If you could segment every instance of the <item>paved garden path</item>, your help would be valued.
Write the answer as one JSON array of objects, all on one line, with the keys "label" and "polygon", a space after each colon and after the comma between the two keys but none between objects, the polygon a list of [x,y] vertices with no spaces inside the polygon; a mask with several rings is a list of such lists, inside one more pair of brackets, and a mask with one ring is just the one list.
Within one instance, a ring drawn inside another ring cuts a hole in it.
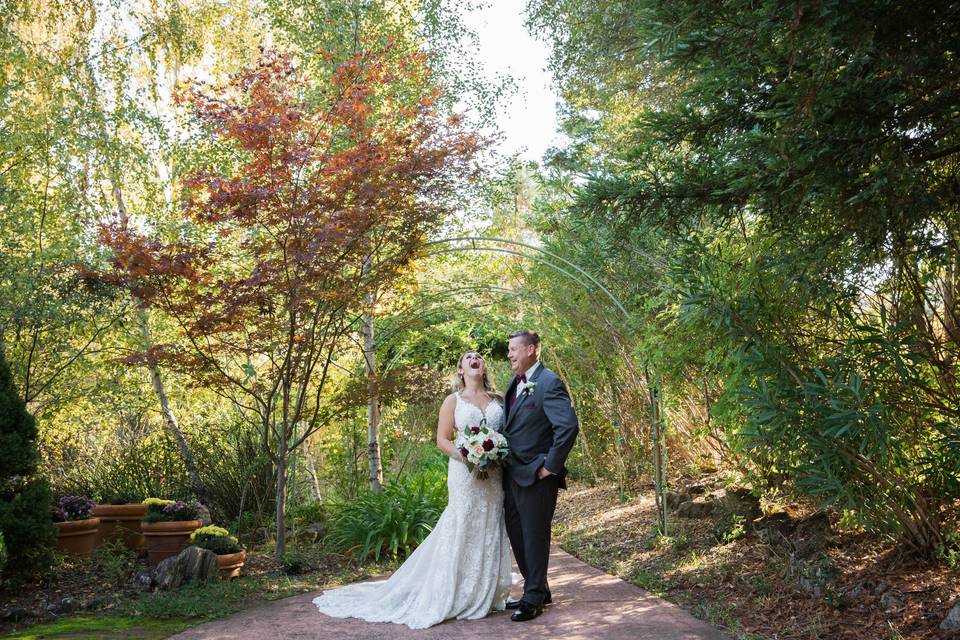
[{"label": "paved garden path", "polygon": [[724,640],[724,636],[713,627],[697,620],[681,609],[641,589],[583,563],[556,547],[552,551],[550,565],[550,581],[554,602],[535,620],[523,623],[512,622],[507,613],[495,613],[480,621],[448,621],[426,630],[413,631],[404,626],[384,623],[368,623],[354,619],[337,619],[320,614],[310,600],[317,594],[303,594],[245,611],[228,618],[207,623],[174,636],[174,640],[272,640],[295,639],[328,640],[358,640],[362,639],[391,640],[421,639],[426,640],[496,640],[514,638],[529,640]]}]

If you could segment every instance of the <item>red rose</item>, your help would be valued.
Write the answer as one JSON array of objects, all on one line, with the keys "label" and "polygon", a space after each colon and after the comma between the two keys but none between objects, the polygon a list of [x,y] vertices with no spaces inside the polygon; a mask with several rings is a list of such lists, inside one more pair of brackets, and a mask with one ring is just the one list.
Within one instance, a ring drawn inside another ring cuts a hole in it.
[{"label": "red rose", "polygon": [[480,431],[479,427],[475,426],[471,428],[471,432],[474,434],[478,434]]},{"label": "red rose", "polygon": [[490,451],[494,448],[494,444],[492,440],[490,439],[486,439],[482,444],[484,451]]},{"label": "red rose", "polygon": [[461,447],[460,450],[460,452],[464,458],[467,458],[469,453],[467,449],[465,447]]}]

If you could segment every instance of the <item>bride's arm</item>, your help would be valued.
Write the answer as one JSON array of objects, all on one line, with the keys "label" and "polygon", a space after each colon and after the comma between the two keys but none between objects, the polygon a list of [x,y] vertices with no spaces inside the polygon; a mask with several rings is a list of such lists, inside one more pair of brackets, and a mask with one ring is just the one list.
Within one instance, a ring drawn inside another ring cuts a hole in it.
[{"label": "bride's arm", "polygon": [[442,405],[439,414],[436,441],[436,446],[448,456],[454,459],[462,462],[463,458],[459,451],[454,447],[452,440],[455,426],[454,415],[456,400],[455,396],[452,394],[447,396]]}]

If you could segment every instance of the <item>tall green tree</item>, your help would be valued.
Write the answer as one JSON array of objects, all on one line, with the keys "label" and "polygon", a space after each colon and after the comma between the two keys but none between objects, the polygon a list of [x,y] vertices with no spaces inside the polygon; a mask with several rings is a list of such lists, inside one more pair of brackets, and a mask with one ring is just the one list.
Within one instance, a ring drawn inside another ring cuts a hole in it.
[{"label": "tall green tree", "polygon": [[38,461],[36,425],[15,385],[5,358],[3,344],[0,340],[0,532],[10,557],[4,569],[11,579],[23,581],[32,578],[47,567],[52,558],[52,547],[56,537],[51,518],[51,495],[45,480],[36,475]]},{"label": "tall green tree", "polygon": [[627,273],[636,272],[631,256],[650,243],[669,266],[633,298],[634,307],[669,338],[695,335],[710,348],[697,355],[660,339],[655,362],[665,370],[703,378],[712,417],[728,420],[728,444],[738,451],[737,460],[760,473],[759,483],[788,483],[791,489],[850,511],[870,527],[927,554],[943,543],[940,510],[957,495],[957,485],[946,479],[960,468],[954,444],[960,400],[955,382],[960,340],[957,330],[958,198],[956,188],[960,135],[955,125],[960,73],[957,5],[949,2],[926,3],[923,11],[897,2],[793,3],[602,2],[586,5],[558,0],[531,1],[529,21],[554,43],[553,68],[566,100],[565,125],[573,143],[551,157],[551,166],[574,185],[573,196],[549,212],[557,238],[574,239],[578,252],[596,244],[582,230],[607,239],[603,252]]}]

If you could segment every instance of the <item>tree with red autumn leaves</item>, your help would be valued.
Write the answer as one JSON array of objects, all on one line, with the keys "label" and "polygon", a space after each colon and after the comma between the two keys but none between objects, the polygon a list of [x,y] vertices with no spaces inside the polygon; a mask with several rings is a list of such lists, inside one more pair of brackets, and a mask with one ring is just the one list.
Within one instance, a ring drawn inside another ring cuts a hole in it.
[{"label": "tree with red autumn leaves", "polygon": [[483,142],[456,116],[444,117],[434,108],[440,90],[431,83],[427,56],[388,45],[376,51],[362,51],[334,68],[322,82],[310,82],[289,56],[267,51],[255,67],[241,71],[219,88],[192,86],[180,93],[180,103],[189,104],[216,143],[230,150],[232,169],[205,168],[185,178],[184,223],[173,240],[164,240],[123,220],[102,227],[101,240],[112,251],[113,271],[107,276],[129,288],[140,301],[167,314],[178,328],[179,339],[134,356],[131,361],[159,360],[227,398],[260,427],[263,446],[277,470],[277,557],[283,556],[288,454],[325,423],[324,392],[329,370],[348,333],[356,331],[365,296],[384,289],[397,278],[449,212],[449,195],[475,171],[473,159]]}]

